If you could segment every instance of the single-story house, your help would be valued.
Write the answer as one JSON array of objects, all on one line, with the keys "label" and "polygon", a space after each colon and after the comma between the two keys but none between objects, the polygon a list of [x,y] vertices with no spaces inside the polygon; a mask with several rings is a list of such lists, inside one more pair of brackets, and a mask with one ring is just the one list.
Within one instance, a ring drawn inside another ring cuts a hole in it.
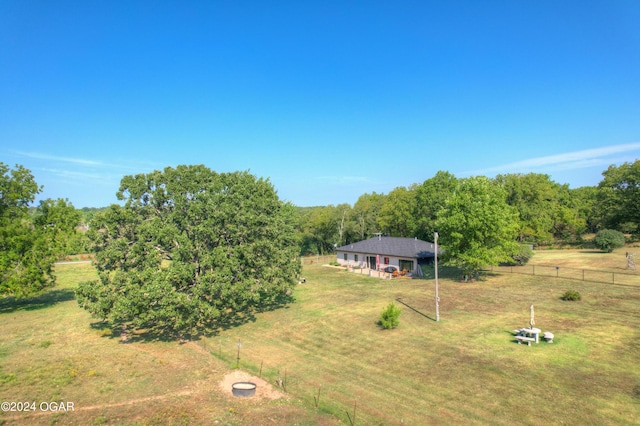
[{"label": "single-story house", "polygon": [[435,257],[435,244],[414,238],[406,238],[377,236],[373,238],[337,248],[337,262],[343,265],[355,266],[381,270],[392,268],[406,271],[418,276],[423,276],[420,266],[433,264]]}]

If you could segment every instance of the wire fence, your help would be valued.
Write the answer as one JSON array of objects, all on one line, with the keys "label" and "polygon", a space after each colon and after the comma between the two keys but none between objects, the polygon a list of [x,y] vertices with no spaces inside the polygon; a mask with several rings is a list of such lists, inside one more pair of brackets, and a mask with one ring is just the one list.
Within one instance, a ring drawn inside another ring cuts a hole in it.
[{"label": "wire fence", "polygon": [[336,254],[329,254],[327,255],[321,255],[305,256],[300,258],[302,265],[308,265],[327,264],[333,261],[336,261]]},{"label": "wire fence", "polygon": [[203,340],[197,344],[212,356],[227,364],[229,369],[239,369],[266,381],[271,386],[286,395],[294,395],[308,407],[314,407],[319,412],[332,415],[350,425],[363,424],[355,421],[356,409],[354,405],[356,398],[350,399],[345,397],[344,390],[335,389],[331,384],[306,380],[304,376],[285,364],[276,365],[250,355],[244,350],[238,348],[237,344],[230,339],[222,338],[217,340],[207,342]]},{"label": "wire fence", "polygon": [[[511,273],[536,276],[542,276],[608,284],[634,286],[640,287],[640,271],[628,270],[624,272],[587,269],[546,265],[525,265],[523,266],[494,266],[485,272],[498,273]],[[329,254],[325,255],[302,256],[300,259],[302,265],[316,265],[327,264],[336,260],[336,254]]]},{"label": "wire fence", "polygon": [[640,289],[640,274],[633,271],[625,272],[607,271],[543,265],[525,265],[523,266],[496,266],[491,268],[489,272],[498,273],[514,273],[527,275],[552,277],[609,284],[619,285],[636,286]]}]

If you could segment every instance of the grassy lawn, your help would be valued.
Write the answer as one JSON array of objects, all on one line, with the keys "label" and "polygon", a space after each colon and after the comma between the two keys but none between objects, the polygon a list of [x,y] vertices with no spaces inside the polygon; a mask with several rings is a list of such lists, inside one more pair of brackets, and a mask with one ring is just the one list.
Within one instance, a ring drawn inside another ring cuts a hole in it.
[{"label": "grassy lawn", "polygon": [[71,412],[0,413],[0,424],[215,424],[261,424],[261,419],[270,418],[277,424],[286,424],[298,419],[323,424],[323,416],[332,421],[332,417],[319,415],[313,409],[294,402],[273,401],[254,403],[227,397],[219,390],[219,384],[229,369],[226,363],[211,355],[202,343],[190,342],[183,344],[174,342],[122,343],[120,338],[91,318],[89,314],[77,306],[73,290],[78,282],[96,277],[95,271],[89,263],[56,266],[57,286],[50,292],[37,298],[16,302],[9,298],[0,301],[0,401],[36,402],[36,409],[41,402],[72,402],[75,410]]},{"label": "grassy lawn", "polygon": [[[631,271],[626,269],[627,265],[626,254],[628,252],[633,253],[640,252],[637,248],[625,248],[616,250],[612,253],[605,253],[599,250],[591,249],[551,250],[544,250],[536,251],[529,264],[536,265],[544,264],[562,267],[583,268],[617,272],[636,273],[636,271]],[[640,259],[636,258],[636,263],[640,263]]]},{"label": "grassy lawn", "polygon": [[[640,420],[640,288],[632,286],[618,286],[573,280],[515,274],[491,275],[485,281],[461,283],[442,272],[440,283],[440,323],[435,323],[434,280],[406,280],[386,281],[315,264],[304,267],[307,282],[296,289],[296,302],[283,309],[257,314],[256,320],[186,344],[134,341],[125,343],[77,307],[72,290],[79,281],[95,276],[90,264],[58,265],[58,286],[48,294],[24,303],[5,299],[0,304],[0,401],[72,401],[76,411],[67,413],[3,413],[0,422],[52,424],[246,424],[349,424],[349,417],[358,425],[429,424],[637,424]],[[271,401],[241,400],[225,397],[217,384],[237,364],[237,340],[241,340],[240,368],[273,383],[282,378],[289,398]],[[517,345],[510,331],[528,325],[530,303],[535,305],[536,326],[557,336],[552,344]],[[574,267],[588,267],[594,260],[593,253],[572,254],[565,251],[543,251],[533,258],[540,264],[556,264],[543,258],[562,252],[556,259],[572,258]],[[402,308],[399,328],[382,331],[376,323],[383,308],[393,300]],[[568,289],[580,291],[583,300],[566,303],[559,298]],[[617,268],[617,252],[599,261],[602,267]]]}]

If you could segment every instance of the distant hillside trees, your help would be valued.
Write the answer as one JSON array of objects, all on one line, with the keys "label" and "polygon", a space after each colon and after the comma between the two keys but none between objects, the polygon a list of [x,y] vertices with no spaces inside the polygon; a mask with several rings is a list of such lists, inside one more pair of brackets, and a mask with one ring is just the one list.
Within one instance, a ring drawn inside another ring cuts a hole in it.
[{"label": "distant hillside trees", "polygon": [[553,214],[554,223],[553,226],[553,234],[554,240],[565,241],[569,242],[581,239],[582,235],[587,231],[588,216],[585,215],[582,206],[585,200],[579,198],[580,193],[569,189],[568,184],[558,186],[557,200]]},{"label": "distant hillside trees", "polygon": [[336,247],[344,245],[359,240],[357,236],[359,233],[359,225],[355,216],[355,210],[348,204],[344,203],[336,206],[332,205],[317,207],[298,208],[298,227],[300,255],[332,253]]},{"label": "distant hillside trees", "polygon": [[298,223],[299,245],[299,252],[304,255],[309,254],[318,254],[322,255],[333,252],[334,246],[338,244],[340,238],[338,232],[338,224],[335,206],[334,205],[298,209],[299,219]]},{"label": "distant hillside trees", "polygon": [[587,230],[587,215],[591,212],[580,208],[584,202],[577,197],[577,193],[572,193],[566,185],[561,185],[552,181],[548,175],[531,173],[526,175],[518,174],[497,175],[496,180],[505,190],[507,203],[517,209],[519,217],[518,236],[518,241],[523,242],[541,244],[551,244],[555,239],[570,240],[579,236]]},{"label": "distant hillside trees", "polygon": [[356,202],[353,207],[351,218],[354,222],[354,242],[365,240],[380,231],[377,221],[379,215],[386,198],[385,194],[380,194],[373,192],[361,195]]},{"label": "distant hillside trees", "polygon": [[[438,171],[435,176],[419,184],[395,188],[387,194],[374,193],[361,195],[352,207],[346,204],[303,208],[298,208],[298,229],[300,237],[300,255],[332,253],[334,247],[369,238],[377,233],[401,237],[414,237],[431,242],[436,228],[436,219],[447,201],[454,193],[459,182],[458,178],[446,171]],[[517,241],[530,244],[550,244],[557,240],[572,242],[579,241],[583,233],[597,231],[602,225],[595,209],[598,188],[592,187],[572,189],[552,181],[548,175],[531,173],[498,175],[495,179],[488,179],[503,188],[506,203],[517,211]]]},{"label": "distant hillside trees", "polygon": [[[584,233],[595,233],[601,229],[612,229],[637,235],[640,231],[640,161],[619,166],[612,166],[602,173],[604,178],[597,187],[584,187],[572,189],[566,184],[559,184],[551,180],[549,175],[536,173],[499,175],[490,180],[503,189],[506,203],[517,211],[517,228],[516,241],[534,245],[547,245],[559,241],[571,243],[581,242]],[[436,219],[449,198],[453,196],[459,182],[458,178],[446,171],[438,171],[436,175],[420,184],[398,187],[386,194],[362,194],[354,205],[326,206],[299,209],[300,255],[332,253],[334,246],[367,239],[379,232],[385,235],[420,238],[431,242],[437,230]]]},{"label": "distant hillside trees", "polygon": [[92,207],[84,207],[78,210],[80,211],[82,218],[82,222],[84,225],[88,225],[95,214],[108,209],[108,207],[98,207],[100,208]]},{"label": "distant hillside trees", "polygon": [[603,180],[598,184],[596,212],[602,228],[618,230],[624,232],[636,234],[640,232],[640,160],[631,163],[627,162],[619,166],[613,165],[603,172]]},{"label": "distant hillside trees", "polygon": [[105,211],[95,214],[88,233],[94,245],[99,281],[82,283],[77,290],[77,303],[95,316],[112,324],[182,335],[194,333],[217,324],[234,323],[250,316],[254,311],[287,302],[300,273],[293,206],[280,201],[271,183],[245,172],[217,173],[201,166],[181,166],[123,178],[117,196],[125,202],[124,206],[113,205]]},{"label": "distant hillside trees", "polygon": [[498,175],[495,180],[504,188],[506,195],[506,202],[518,211],[518,242],[536,242],[549,243],[553,241],[554,225],[554,218],[558,203],[558,193],[559,185],[549,179],[548,175],[530,173],[526,175],[516,174]]},{"label": "distant hillside trees", "polygon": [[75,228],[79,222],[79,214],[67,200],[43,200],[37,208],[30,212],[29,206],[43,189],[36,182],[30,171],[22,166],[16,165],[13,169],[0,162],[0,294],[21,297],[30,296],[54,284],[53,264],[64,250],[71,235],[75,234]]},{"label": "distant hillside trees", "polygon": [[595,209],[597,198],[598,188],[590,186],[588,187],[582,187],[568,190],[575,207],[577,217],[585,223],[584,233],[593,233],[597,232],[599,225],[599,221],[595,213]]},{"label": "distant hillside trees", "polygon": [[398,187],[394,189],[386,196],[379,213],[377,221],[379,228],[386,234],[395,237],[401,237],[410,236],[414,233],[416,226],[416,218],[413,214],[415,204],[416,186],[414,185],[408,188],[404,187]]},{"label": "distant hillside trees", "polygon": [[60,257],[68,255],[86,252],[87,248],[87,240],[83,232],[76,229],[81,222],[81,213],[67,200],[59,199],[55,200],[47,199],[40,202],[38,207],[35,212],[33,219],[35,225],[47,231],[52,245],[51,249]]},{"label": "distant hillside trees", "polygon": [[415,202],[412,208],[412,215],[414,216],[415,230],[415,237],[427,241],[433,241],[434,233],[437,231],[436,222],[438,214],[444,207],[447,201],[453,194],[458,184],[458,179],[451,173],[444,171],[438,171],[435,176],[429,179],[425,180],[422,184],[415,187]]}]

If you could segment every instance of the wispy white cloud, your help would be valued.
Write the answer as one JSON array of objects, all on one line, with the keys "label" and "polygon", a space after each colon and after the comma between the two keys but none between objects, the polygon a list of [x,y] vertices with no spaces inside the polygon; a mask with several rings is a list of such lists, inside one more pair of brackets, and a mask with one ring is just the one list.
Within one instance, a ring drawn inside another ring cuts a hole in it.
[{"label": "wispy white cloud", "polygon": [[[68,177],[72,174],[76,174],[80,177],[84,176],[90,179],[101,179],[108,177],[115,176],[118,180],[125,174],[144,173],[161,167],[159,165],[147,159],[128,159],[124,160],[120,159],[111,159],[107,161],[84,158],[54,155],[48,153],[38,152],[12,151],[15,155],[27,158],[33,160],[41,160],[43,163],[39,169],[63,177]],[[65,169],[66,166],[73,169]]]},{"label": "wispy white cloud", "polygon": [[44,153],[32,152],[28,152],[16,151],[16,154],[29,158],[50,161],[80,165],[91,166],[102,166],[105,164],[99,161],[80,158],[57,156]]},{"label": "wispy white cloud", "polygon": [[635,159],[628,156],[623,156],[618,154],[627,154],[636,151],[640,151],[640,142],[636,143],[621,144],[554,155],[532,158],[520,161],[492,167],[463,172],[460,174],[464,176],[481,175],[489,175],[495,173],[520,173],[542,171],[556,171],[580,169],[601,166],[625,161],[629,161]]}]

